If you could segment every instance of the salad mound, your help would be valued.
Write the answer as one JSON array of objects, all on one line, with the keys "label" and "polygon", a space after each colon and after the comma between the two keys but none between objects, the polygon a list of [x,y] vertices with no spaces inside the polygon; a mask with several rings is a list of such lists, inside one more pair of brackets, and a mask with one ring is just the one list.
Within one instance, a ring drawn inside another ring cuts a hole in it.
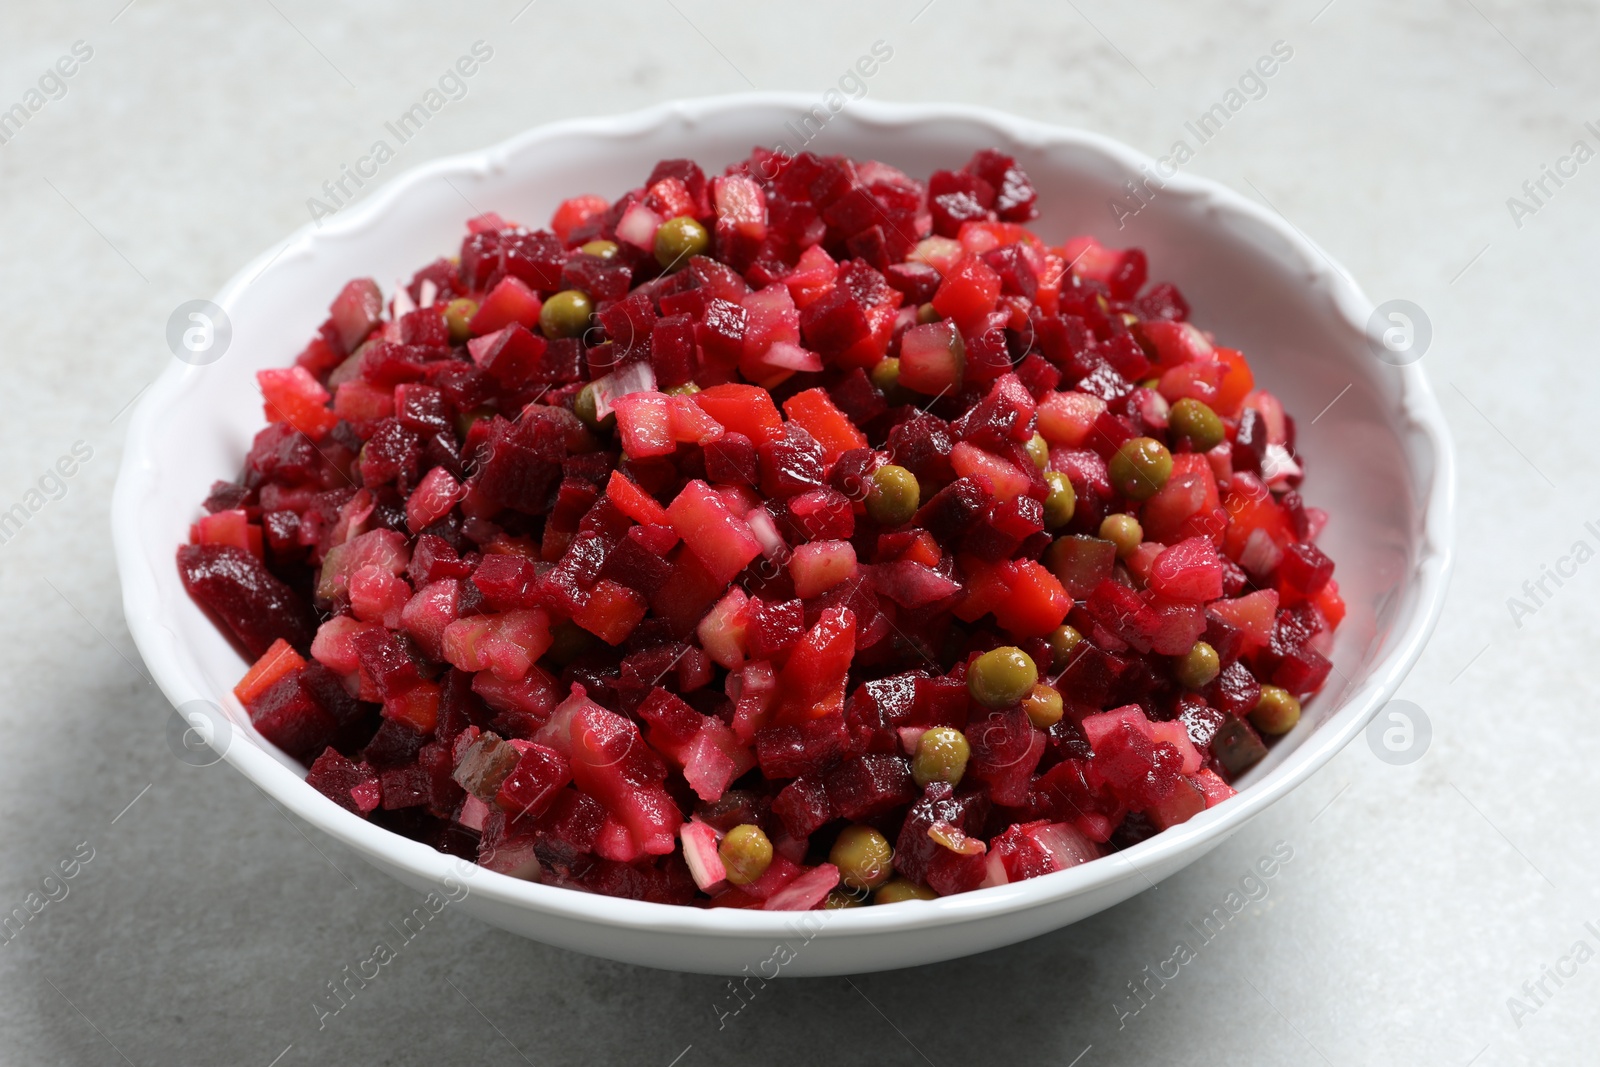
[{"label": "salad mound", "polygon": [[1195,326],[1175,286],[1147,283],[1146,255],[1076,236],[1055,247],[1031,232],[1038,192],[1013,158],[989,149],[922,182],[881,162],[757,151],[712,179],[690,160],[666,160],[621,199],[577,195],[536,231],[491,214],[471,219],[457,257],[429,263],[387,297],[371,278],[350,281],[293,365],[258,373],[266,418],[237,481],[216,483],[176,560],[187,590],[254,662],[234,691],[261,736],[309,766],[308,783],[353,814],[501,873],[582,890],[681,905],[792,910],[926,899],[1051,873],[1129,846],[1222,802],[1328,677],[1327,646],[1344,613],[1331,561],[1315,544],[1327,516],[1302,501],[1294,422],[1238,352]]}]

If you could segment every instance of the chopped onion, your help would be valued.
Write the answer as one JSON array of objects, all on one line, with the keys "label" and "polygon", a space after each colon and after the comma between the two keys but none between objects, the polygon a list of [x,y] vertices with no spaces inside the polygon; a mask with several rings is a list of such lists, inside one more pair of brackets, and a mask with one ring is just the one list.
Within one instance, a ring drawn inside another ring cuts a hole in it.
[{"label": "chopped onion", "polygon": [[1240,565],[1248,572],[1257,577],[1264,577],[1276,569],[1282,559],[1282,551],[1264,530],[1256,529],[1251,532],[1240,555]]},{"label": "chopped onion", "polygon": [[789,550],[770,513],[763,507],[758,507],[747,513],[744,517],[752,533],[761,545],[765,557],[770,560],[781,561],[789,556]]},{"label": "chopped onion", "polygon": [[391,318],[397,320],[402,316],[418,309],[417,305],[413,302],[405,285],[398,284],[391,302]]},{"label": "chopped onion", "polygon": [[1097,857],[1098,849],[1079,830],[1067,823],[1052,823],[1035,829],[1031,835],[1036,843],[1052,858],[1057,870],[1067,869]]},{"label": "chopped onion", "polygon": [[639,360],[611,372],[593,383],[596,418],[601,419],[614,410],[615,400],[634,393],[655,390],[655,381],[653,371],[648,361]]},{"label": "chopped onion", "polygon": [[819,372],[824,368],[819,354],[807,350],[796,344],[786,341],[777,341],[772,343],[765,354],[760,358],[760,362],[766,365],[789,370],[807,372]]}]

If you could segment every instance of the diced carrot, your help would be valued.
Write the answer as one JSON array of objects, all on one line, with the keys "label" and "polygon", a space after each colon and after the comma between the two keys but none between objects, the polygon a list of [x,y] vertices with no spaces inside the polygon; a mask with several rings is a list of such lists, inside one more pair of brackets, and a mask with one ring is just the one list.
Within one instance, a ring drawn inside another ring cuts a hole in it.
[{"label": "diced carrot", "polygon": [[305,660],[282,638],[278,638],[249,669],[233,690],[240,703],[248,708],[259,697],[284,677],[297,672],[306,666]]},{"label": "diced carrot", "polygon": [[705,388],[693,395],[694,401],[727,430],[741,434],[758,444],[783,437],[783,421],[768,392],[758,386],[738,383],[726,383]]},{"label": "diced carrot", "polygon": [[607,579],[601,579],[590,592],[587,602],[573,617],[573,622],[614,646],[620,644],[644,618],[649,604],[642,594]]},{"label": "diced carrot", "polygon": [[670,525],[667,510],[618,469],[611,472],[606,491],[607,495],[618,508],[635,521],[643,525]]},{"label": "diced carrot", "polygon": [[795,421],[824,447],[826,463],[832,463],[847,450],[866,447],[867,439],[846,414],[837,407],[824,389],[818,387],[795,394],[784,402],[783,409],[789,419]]},{"label": "diced carrot", "polygon": [[441,689],[436,683],[423,682],[396,696],[391,696],[384,704],[382,711],[383,717],[402,721],[420,734],[431,733],[436,726],[441,698]]}]

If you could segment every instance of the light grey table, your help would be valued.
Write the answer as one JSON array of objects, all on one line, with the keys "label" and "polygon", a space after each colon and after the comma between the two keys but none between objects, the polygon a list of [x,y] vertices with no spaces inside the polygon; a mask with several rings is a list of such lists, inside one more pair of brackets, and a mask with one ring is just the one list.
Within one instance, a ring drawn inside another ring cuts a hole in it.
[{"label": "light grey table", "polygon": [[[1600,972],[1594,841],[1600,829],[1590,610],[1600,568],[1584,564],[1518,618],[1507,602],[1596,533],[1594,279],[1600,271],[1600,162],[1562,162],[1578,140],[1598,149],[1593,13],[1576,4],[1425,0],[1401,10],[1372,0],[1059,6],[999,17],[953,1],[806,5],[781,15],[727,2],[567,5],[500,0],[459,13],[273,0],[223,4],[98,1],[0,14],[0,106],[42,104],[0,149],[0,511],[40,488],[39,510],[0,550],[0,912],[25,905],[63,861],[76,873],[0,951],[0,1061],[31,1064],[300,1063],[871,1063],[1570,1064],[1594,1062]],[[447,911],[321,1031],[312,1000],[418,902],[417,897],[278,810],[229,766],[186,767],[168,752],[168,705],[147,682],[124,625],[110,550],[108,504],[130,400],[172,359],[162,339],[168,314],[182,301],[211,294],[244,261],[307,219],[307,204],[479,39],[494,56],[395,159],[386,174],[559,117],[629,109],[667,98],[765,87],[825,91],[878,39],[894,50],[867,90],[881,99],[972,101],[1105,132],[1159,155],[1280,40],[1293,54],[1188,165],[1269,203],[1345,262],[1375,299],[1408,298],[1427,310],[1435,338],[1424,362],[1458,437],[1462,515],[1458,573],[1438,635],[1401,693],[1431,718],[1432,746],[1413,765],[1387,765],[1359,740],[1296,794],[1192,868],[1108,913],[1021,946],[922,970],[772,985],[719,1031],[720,980],[630,968],[524,942]],[[1294,855],[1250,907],[1144,1003],[1129,990],[1275,846]],[[46,475],[77,447],[70,479]]]}]

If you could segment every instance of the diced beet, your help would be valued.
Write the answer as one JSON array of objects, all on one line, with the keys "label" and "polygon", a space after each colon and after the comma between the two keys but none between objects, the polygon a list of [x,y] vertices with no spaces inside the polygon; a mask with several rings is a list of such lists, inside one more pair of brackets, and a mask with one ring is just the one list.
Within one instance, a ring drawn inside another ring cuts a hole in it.
[{"label": "diced beet", "polygon": [[1013,244],[988,251],[982,255],[983,261],[1001,278],[1001,293],[1022,296],[1032,301],[1037,294],[1038,278],[1019,245]]},{"label": "diced beet", "polygon": [[381,801],[381,787],[377,773],[366,762],[355,763],[328,747],[311,765],[306,782],[344,809],[365,818]]},{"label": "diced beet", "polygon": [[887,404],[883,395],[871,381],[865,370],[859,367],[853,367],[828,389],[828,394],[834,404],[847,415],[852,424],[858,427],[865,426],[887,409]]},{"label": "diced beet", "polygon": [[785,830],[794,838],[803,840],[839,816],[824,782],[820,778],[803,776],[795,779],[778,792],[772,802],[772,812],[782,820]]},{"label": "diced beet", "polygon": [[812,541],[833,540],[846,540],[854,534],[855,518],[851,502],[845,495],[830,487],[821,487],[790,498],[787,504],[787,513],[791,524],[803,539]]},{"label": "diced beet", "polygon": [[463,240],[459,254],[461,280],[465,288],[472,290],[484,289],[492,273],[499,267],[501,238],[499,231],[491,231],[471,233]]},{"label": "diced beet", "polygon": [[789,778],[824,771],[838,761],[848,737],[842,718],[829,716],[803,722],[799,724],[774,726],[759,731],[756,736],[756,755],[763,774],[770,778]]},{"label": "diced beet", "polygon": [[1192,744],[1202,752],[1209,752],[1211,743],[1217,732],[1229,719],[1229,712],[1209,706],[1202,700],[1190,697],[1180,699],[1177,721],[1183,725]]},{"label": "diced beet", "polygon": [[561,286],[562,268],[567,254],[559,239],[545,231],[532,232],[510,232],[502,235],[500,245],[500,267],[506,274],[519,279],[535,290],[555,290]]},{"label": "diced beet", "polygon": [[1143,318],[1149,320],[1164,320],[1180,322],[1188,318],[1189,306],[1175,286],[1170,283],[1159,283],[1151,288],[1135,302],[1135,311]]},{"label": "diced beet", "polygon": [[624,361],[637,354],[648,354],[657,316],[651,301],[643,293],[636,293],[600,311],[596,317],[614,346],[619,359]]},{"label": "diced beet", "polygon": [[1292,650],[1279,661],[1272,673],[1272,683],[1302,696],[1314,692],[1321,688],[1332,668],[1331,662],[1318,651],[1308,646]]},{"label": "diced beet", "polygon": [[[659,548],[659,538],[650,531],[664,528],[635,526],[607,556],[602,575],[648,596],[656,594],[670,581],[672,570],[663,550]],[[650,543],[656,537],[656,544]]]},{"label": "diced beet", "polygon": [[383,770],[414,763],[429,738],[417,733],[404,724],[394,720],[385,719],[371,739],[361,751],[361,758],[379,770]]},{"label": "diced beet", "polygon": [[977,151],[964,169],[982,180],[993,190],[994,198],[992,205],[1001,221],[1009,222],[1027,222],[1039,215],[1036,206],[1037,194],[1031,182],[1012,157],[992,149]]},{"label": "diced beet", "polygon": [[566,452],[564,430],[552,419],[529,411],[513,424],[498,416],[490,418],[487,442],[473,486],[486,501],[531,514],[542,514],[547,510],[561,475],[561,462]]},{"label": "diced beet", "polygon": [[304,760],[328,745],[339,725],[302,684],[300,671],[284,677],[247,704],[252,723],[265,738],[293,757]]},{"label": "diced beet", "polygon": [[1207,699],[1224,711],[1238,717],[1246,715],[1258,702],[1260,694],[1260,684],[1249,669],[1239,662],[1233,662],[1224,667],[1206,691]]},{"label": "diced beet", "polygon": [[864,822],[911,802],[917,794],[907,760],[901,755],[864,755],[845,762],[828,774],[826,784],[828,798],[841,816],[855,822]]},{"label": "diced beet", "polygon": [[320,456],[316,447],[309,438],[285,422],[274,422],[257,434],[245,461],[247,481],[257,486],[265,480],[292,484],[305,482],[318,477]]},{"label": "diced beet", "polygon": [[1005,374],[995,380],[983,398],[950,428],[956,436],[981,448],[997,451],[1009,444],[1025,444],[1033,437],[1036,406],[1031,395],[1014,374]]},{"label": "diced beet", "polygon": [[928,834],[936,823],[945,823],[971,836],[979,835],[988,812],[988,801],[982,793],[967,793],[957,796],[947,783],[935,782],[925,788],[921,797],[912,804],[895,843],[894,865],[897,871],[913,881],[927,883],[928,877],[939,860],[939,853],[947,851]]},{"label": "diced beet", "polygon": [[804,605],[799,599],[776,603],[767,602],[758,598],[751,600],[747,636],[750,655],[756,659],[771,659],[786,653],[797,643],[804,632]]},{"label": "diced beet", "polygon": [[1094,587],[1086,601],[1087,612],[1106,630],[1140,651],[1148,651],[1159,627],[1159,621],[1148,605],[1129,587],[1107,578]]},{"label": "diced beet", "polygon": [[938,540],[947,542],[959,539],[984,518],[993,500],[989,490],[972,478],[959,478],[947,485],[921,506],[913,520],[915,525],[928,531]]},{"label": "diced beet", "polygon": [[[1087,717],[1082,725],[1094,750],[1094,759],[1088,763],[1089,779],[1102,783],[1133,810],[1144,810],[1166,799],[1178,782],[1182,758],[1176,747],[1165,742],[1153,740],[1149,733],[1150,725],[1136,706]],[[1109,720],[1103,727],[1100,720]]]},{"label": "diced beet", "polygon": [[934,172],[930,178],[928,196],[932,217],[934,232],[943,237],[956,237],[962,224],[969,221],[980,221],[988,218],[988,210],[993,202],[994,188],[976,175],[945,170]]},{"label": "diced beet", "polygon": [[535,565],[524,557],[508,554],[492,554],[485,557],[471,575],[473,582],[494,611],[507,611],[538,606],[540,600],[534,588],[540,574]]},{"label": "diced beet", "polygon": [[468,346],[475,364],[501,389],[514,390],[533,380],[541,367],[548,343],[544,337],[532,334],[522,322],[512,322],[501,329],[473,339]]},{"label": "diced beet", "polygon": [[254,660],[267,650],[279,638],[298,649],[308,649],[314,630],[310,611],[298,594],[268,571],[264,564],[251,553],[232,545],[181,545],[176,557],[186,591],[226,625],[231,634]]},{"label": "diced beet", "polygon": [[934,268],[924,263],[907,263],[889,264],[885,274],[888,283],[904,294],[908,305],[918,305],[929,302],[938,286],[939,274]]},{"label": "diced beet", "polygon": [[954,478],[948,459],[954,443],[946,423],[933,415],[919,414],[899,424],[890,432],[887,443],[890,451],[896,458],[896,463],[907,468],[921,480],[942,484]]},{"label": "diced beet", "polygon": [[516,818],[529,817],[536,818],[548,808],[561,788],[571,780],[570,766],[566,758],[554,750],[538,744],[529,744],[520,748],[520,755],[513,769],[502,779],[495,797],[496,805]]},{"label": "diced beet", "polygon": [[1310,597],[1321,591],[1327,584],[1334,570],[1334,563],[1315,545],[1298,541],[1291,544],[1285,549],[1280,567],[1280,580],[1302,597]]},{"label": "diced beet", "polygon": [[770,497],[788,498],[821,486],[824,480],[824,450],[803,428],[791,422],[785,424],[780,439],[761,441],[757,447],[761,491]]},{"label": "diced beet", "polygon": [[756,448],[749,438],[740,433],[728,432],[704,447],[704,454],[707,479],[714,483],[755,487],[759,481],[759,471]]},{"label": "diced beet", "polygon": [[975,779],[987,782],[994,802],[1012,806],[1021,806],[1026,800],[1028,782],[1045,750],[1045,735],[1033,727],[1027,715],[1019,705],[1008,708],[988,710],[968,721],[965,732],[972,753],[967,770]]},{"label": "diced beet", "polygon": [[691,380],[694,372],[695,346],[694,324],[690,316],[680,314],[659,319],[652,328],[650,347],[650,360],[658,388],[668,389]]}]

